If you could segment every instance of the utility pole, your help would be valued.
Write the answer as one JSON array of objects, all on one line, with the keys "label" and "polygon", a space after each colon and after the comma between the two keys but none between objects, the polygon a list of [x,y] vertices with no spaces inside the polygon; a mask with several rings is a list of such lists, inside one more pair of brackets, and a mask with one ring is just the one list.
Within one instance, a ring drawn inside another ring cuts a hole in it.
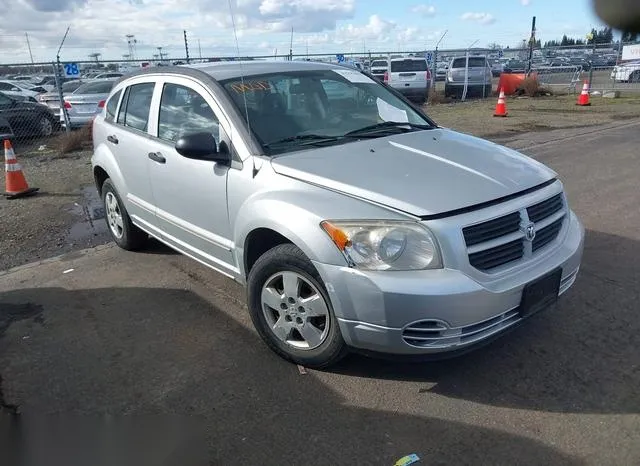
[{"label": "utility pole", "polygon": [[200,61],[202,58],[202,53],[200,39],[198,39],[198,47]]},{"label": "utility pole", "polygon": [[529,52],[527,70],[527,74],[531,73],[533,54],[533,50],[535,45],[536,39],[535,40],[536,28],[536,18],[535,15],[532,19],[531,36],[529,42]]},{"label": "utility pole", "polygon": [[31,48],[30,43],[29,37],[27,32],[25,32],[25,35],[27,44],[30,57],[32,65],[33,63],[34,65],[34,61]]},{"label": "utility pole", "polygon": [[437,64],[438,48],[440,44],[448,32],[448,30],[445,30],[445,31],[440,38],[437,43],[434,51],[433,62],[432,83],[431,88],[435,89],[436,78],[437,70]]},{"label": "utility pole", "polygon": [[184,38],[185,51],[186,61],[188,65],[190,60],[189,57],[189,53],[187,36],[187,32],[185,29],[183,32]]},{"label": "utility pole", "polygon": [[57,52],[56,59],[56,72],[55,77],[59,100],[60,106],[65,124],[65,130],[68,134],[70,131],[70,122],[67,110],[64,104],[64,100],[62,90],[62,78],[61,74],[62,69],[60,61],[60,52],[67,37],[70,27],[70,25],[66,30],[64,36]]},{"label": "utility pole", "polygon": [[294,31],[292,26],[291,31],[290,47],[289,60],[290,61],[292,61],[293,57],[292,47],[293,45],[293,35]]},{"label": "utility pole", "polygon": [[466,51],[465,75],[465,79],[462,97],[461,96],[461,101],[465,101],[466,99],[467,94],[468,90],[468,81],[469,61],[469,57],[470,49],[480,40],[477,40],[472,43],[469,46]]},{"label": "utility pole", "polygon": [[163,60],[163,54],[162,50],[163,48],[164,47],[161,46],[157,47],[158,53],[159,59],[160,57],[160,62],[164,61]]},{"label": "utility pole", "polygon": [[590,38],[591,36],[592,44],[592,51],[591,56],[589,62],[590,66],[589,77],[589,88],[591,88],[591,86],[593,75],[593,59],[595,55],[596,47],[596,37],[593,33],[589,33]]}]

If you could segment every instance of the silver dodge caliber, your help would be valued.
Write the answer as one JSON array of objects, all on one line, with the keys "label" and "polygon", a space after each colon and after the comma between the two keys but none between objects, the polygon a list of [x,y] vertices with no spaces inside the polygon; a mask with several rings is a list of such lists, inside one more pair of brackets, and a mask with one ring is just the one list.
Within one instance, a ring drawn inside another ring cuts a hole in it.
[{"label": "silver dodge caliber", "polygon": [[258,333],[273,350],[287,359],[312,368],[335,364],[349,350],[409,356],[453,356],[483,344],[555,302],[576,280],[583,249],[584,228],[569,207],[562,185],[551,169],[513,150],[440,127],[393,90],[357,70],[326,63],[249,61],[150,69],[124,78],[115,85],[101,114],[94,120],[92,170],[105,207],[110,232],[118,246],[128,250],[141,249],[149,235],[246,286],[249,311]]}]

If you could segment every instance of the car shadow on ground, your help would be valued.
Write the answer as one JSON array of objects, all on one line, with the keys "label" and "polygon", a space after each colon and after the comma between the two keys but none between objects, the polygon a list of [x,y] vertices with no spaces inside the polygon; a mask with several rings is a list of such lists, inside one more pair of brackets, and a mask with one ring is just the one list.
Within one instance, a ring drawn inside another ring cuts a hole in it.
[{"label": "car shadow on ground", "polygon": [[[78,426],[77,419],[105,419],[96,415],[112,414],[111,422],[122,422],[121,414],[132,420],[156,420],[149,442],[132,445],[135,451],[153,444],[154,458],[163,457],[156,464],[192,464],[184,458],[172,459],[187,447],[178,440],[168,441],[161,427],[185,418],[199,420],[205,438],[210,464],[390,464],[406,454],[417,452],[426,464],[581,464],[580,460],[537,441],[497,430],[444,420],[352,406],[313,375],[300,375],[296,369],[267,350],[255,334],[192,292],[178,289],[116,288],[69,290],[58,288],[19,289],[0,295],[0,313],[7,321],[0,339],[0,371],[3,377],[4,402],[14,404],[24,420],[17,424],[26,451],[47,456],[48,464],[78,464],[76,454],[101,451],[90,447],[101,438],[99,424]],[[65,429],[37,430],[32,440],[32,422],[43,419],[45,414],[56,414],[57,426],[68,425]],[[113,443],[108,452],[122,454]],[[74,437],[79,429],[85,435]],[[46,449],[54,443],[58,449]],[[88,461],[83,464],[104,464]]]},{"label": "car shadow on ground", "polygon": [[518,328],[487,346],[459,358],[435,362],[409,363],[376,360],[354,355],[343,361],[333,372],[362,377],[425,382],[425,391],[490,405],[555,412],[640,414],[640,352],[638,348],[640,329],[639,306],[640,298],[640,241],[594,231],[587,231],[581,274],[574,286],[562,297],[557,305],[535,316]]}]

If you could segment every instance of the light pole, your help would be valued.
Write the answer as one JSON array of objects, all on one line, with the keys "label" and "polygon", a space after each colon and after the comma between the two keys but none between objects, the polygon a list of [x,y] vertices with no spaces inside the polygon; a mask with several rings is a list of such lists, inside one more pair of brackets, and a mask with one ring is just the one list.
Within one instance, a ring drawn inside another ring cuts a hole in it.
[{"label": "light pole", "polygon": [[469,56],[469,52],[472,47],[480,41],[478,40],[477,40],[472,43],[469,46],[466,51],[465,73],[465,80],[462,97],[461,96],[461,101],[465,101],[468,89],[468,78]]},{"label": "light pole", "polygon": [[431,85],[432,89],[436,89],[435,88],[437,69],[437,61],[438,49],[439,45],[442,41],[448,32],[448,30],[446,30],[442,35],[438,41],[435,48],[433,60],[432,87]]}]

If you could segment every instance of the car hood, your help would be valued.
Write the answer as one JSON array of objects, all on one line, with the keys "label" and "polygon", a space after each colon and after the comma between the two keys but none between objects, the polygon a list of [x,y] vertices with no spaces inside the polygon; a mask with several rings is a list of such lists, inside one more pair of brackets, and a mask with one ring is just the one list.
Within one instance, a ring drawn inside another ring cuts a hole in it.
[{"label": "car hood", "polygon": [[272,159],[272,167],[279,174],[383,205],[418,216],[436,215],[498,199],[536,186],[554,178],[556,174],[545,166],[513,150],[484,140],[445,129],[436,129],[409,133],[286,154]]}]

